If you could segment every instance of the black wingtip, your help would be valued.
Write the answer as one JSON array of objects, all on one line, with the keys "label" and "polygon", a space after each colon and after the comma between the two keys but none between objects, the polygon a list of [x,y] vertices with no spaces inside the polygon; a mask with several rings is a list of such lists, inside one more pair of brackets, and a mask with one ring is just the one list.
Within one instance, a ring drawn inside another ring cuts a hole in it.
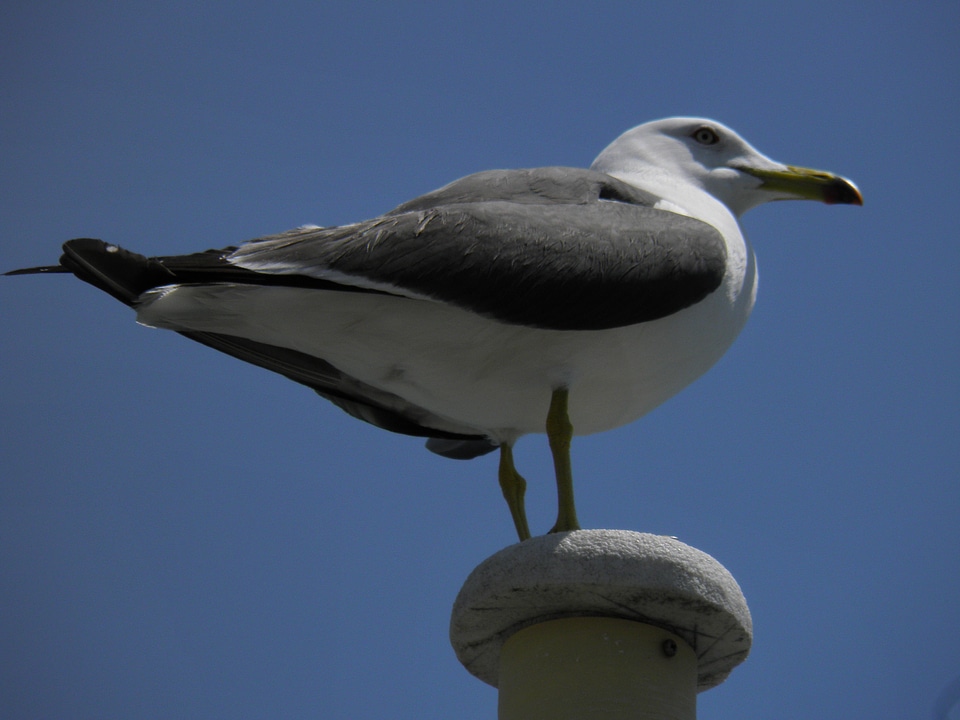
[{"label": "black wingtip", "polygon": [[63,254],[60,259],[61,266],[82,280],[106,292],[127,305],[132,305],[141,294],[151,288],[171,281],[173,276],[163,265],[142,255],[131,252],[98,239],[80,238],[66,242],[63,246]]},{"label": "black wingtip", "polygon": [[13,276],[38,274],[69,273],[70,271],[59,265],[55,266],[43,266],[17,269],[4,272],[2,276]]},{"label": "black wingtip", "polygon": [[76,238],[64,243],[59,265],[16,269],[2,274],[6,276],[70,273],[82,280],[108,293],[128,305],[132,304],[142,292],[157,284],[158,280],[166,280],[171,275],[161,264],[98,239],[88,238]]}]

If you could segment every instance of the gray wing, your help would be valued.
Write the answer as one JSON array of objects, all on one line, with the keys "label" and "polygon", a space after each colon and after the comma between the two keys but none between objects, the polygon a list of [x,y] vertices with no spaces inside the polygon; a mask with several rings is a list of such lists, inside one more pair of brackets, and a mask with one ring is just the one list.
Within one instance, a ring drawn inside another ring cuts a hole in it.
[{"label": "gray wing", "polygon": [[557,330],[596,330],[641,323],[670,315],[703,299],[720,285],[726,266],[726,250],[720,231],[701,221],[651,207],[654,197],[605,174],[573,168],[543,168],[532,170],[491,171],[470,176],[407,203],[379,218],[343,227],[305,228],[247,243],[228,256],[229,263],[257,273],[304,276],[344,285],[444,302],[507,323]]}]

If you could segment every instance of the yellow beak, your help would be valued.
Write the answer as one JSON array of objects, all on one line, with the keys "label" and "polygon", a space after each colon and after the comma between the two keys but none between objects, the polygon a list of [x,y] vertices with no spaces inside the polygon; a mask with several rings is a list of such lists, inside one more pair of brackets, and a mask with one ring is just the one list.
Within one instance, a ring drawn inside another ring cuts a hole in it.
[{"label": "yellow beak", "polygon": [[745,167],[739,169],[762,180],[761,188],[785,195],[784,199],[792,198],[817,200],[829,204],[840,204],[863,205],[863,199],[861,193],[853,182],[845,178],[828,172],[793,166],[785,166],[784,170],[777,170]]}]

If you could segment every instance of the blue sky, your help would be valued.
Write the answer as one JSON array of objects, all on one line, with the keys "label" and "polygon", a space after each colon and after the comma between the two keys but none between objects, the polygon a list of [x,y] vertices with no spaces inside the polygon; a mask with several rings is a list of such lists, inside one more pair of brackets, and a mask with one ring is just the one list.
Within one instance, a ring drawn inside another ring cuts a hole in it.
[{"label": "blue sky", "polygon": [[[761,267],[758,305],[743,335],[712,372],[662,407],[630,426],[573,443],[581,523],[673,535],[719,559],[739,580],[754,616],[754,652],[724,685],[699,696],[701,718],[933,718],[938,695],[960,675],[960,445],[958,438],[960,291],[956,207],[960,6],[955,3],[829,2],[804,3],[342,3],[5,3],[0,48],[0,270],[56,261],[63,240],[92,235],[152,255],[222,246],[307,223],[338,224],[370,217],[467,173],[497,167],[586,164],[622,130],[660,116],[696,114],[719,119],[780,161],[837,171],[857,181],[866,199],[863,209],[785,202],[761,207],[744,217]],[[0,290],[0,700],[4,718],[494,718],[497,693],[460,667],[446,639],[450,607],[472,567],[514,539],[496,481],[494,456],[463,464],[433,456],[419,442],[358,423],[298,385],[167,333],[139,328],[126,307],[68,276],[2,278]],[[547,443],[534,436],[516,448],[535,533],[550,527],[555,507]]]}]

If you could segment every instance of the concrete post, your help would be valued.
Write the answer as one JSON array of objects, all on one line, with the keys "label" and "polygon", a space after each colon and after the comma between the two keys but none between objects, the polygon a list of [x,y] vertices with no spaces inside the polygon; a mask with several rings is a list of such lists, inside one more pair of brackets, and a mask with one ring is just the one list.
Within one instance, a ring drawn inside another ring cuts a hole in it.
[{"label": "concrete post", "polygon": [[739,587],[727,570],[709,556],[670,537],[624,531],[582,530],[541,536],[506,548],[479,565],[467,579],[453,607],[450,638],[459,659],[471,673],[499,689],[500,720],[621,720],[634,717],[649,720],[695,720],[697,692],[719,685],[748,654],[752,638],[751,616]]}]

